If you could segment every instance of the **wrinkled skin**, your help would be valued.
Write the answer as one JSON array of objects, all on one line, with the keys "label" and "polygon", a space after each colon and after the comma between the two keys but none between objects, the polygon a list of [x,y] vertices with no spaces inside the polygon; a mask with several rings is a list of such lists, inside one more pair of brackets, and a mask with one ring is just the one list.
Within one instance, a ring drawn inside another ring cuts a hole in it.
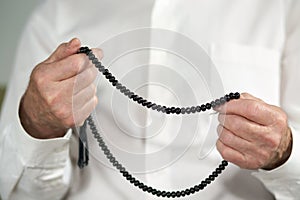
[{"label": "wrinkled skin", "polygon": [[215,109],[219,112],[218,119],[220,123],[217,129],[219,136],[217,143],[217,148],[224,159],[237,165],[242,168],[249,169],[261,169],[271,170],[283,164],[289,157],[291,153],[292,143],[292,136],[291,131],[288,125],[286,113],[281,108],[268,104],[257,98],[244,92],[239,99],[231,101]]},{"label": "wrinkled skin", "polygon": [[[19,116],[24,129],[33,137],[41,139],[46,139],[60,137],[64,136],[68,129],[81,124],[89,115],[95,107],[98,101],[96,94],[96,88],[93,83],[97,75],[97,70],[84,54],[76,54],[81,45],[79,40],[75,38],[68,43],[61,44],[48,59],[37,65],[32,71],[28,87],[22,98],[19,109]],[[98,58],[102,58],[102,52],[98,49],[93,49],[93,51]]]}]

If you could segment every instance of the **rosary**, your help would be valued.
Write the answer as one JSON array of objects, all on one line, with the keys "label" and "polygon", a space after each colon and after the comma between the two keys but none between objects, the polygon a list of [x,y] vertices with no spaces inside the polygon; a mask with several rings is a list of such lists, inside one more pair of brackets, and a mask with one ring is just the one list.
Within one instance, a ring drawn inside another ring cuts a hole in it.
[{"label": "rosary", "polygon": [[[225,159],[221,163],[208,177],[201,181],[201,183],[186,189],[174,191],[166,191],[153,188],[141,182],[128,172],[122,164],[118,162],[105,143],[102,137],[99,133],[92,117],[93,116],[89,116],[84,123],[84,125],[80,127],[79,148],[79,156],[78,165],[81,169],[88,164],[87,139],[86,133],[86,129],[87,123],[94,137],[97,141],[99,146],[102,150],[104,154],[111,164],[133,185],[140,189],[153,195],[170,198],[183,197],[194,193],[204,189],[204,188],[218,177],[229,163]],[[130,99],[147,108],[160,112],[168,114],[189,114],[199,112],[203,112],[210,109],[223,104],[231,100],[240,98],[240,93],[231,93],[224,96],[209,103],[204,104],[190,107],[169,107],[156,104],[149,101],[143,98],[131,91],[119,82],[102,64],[95,56],[91,50],[87,47],[81,47],[77,53],[82,53],[87,54],[88,58],[110,83],[118,90]]]}]

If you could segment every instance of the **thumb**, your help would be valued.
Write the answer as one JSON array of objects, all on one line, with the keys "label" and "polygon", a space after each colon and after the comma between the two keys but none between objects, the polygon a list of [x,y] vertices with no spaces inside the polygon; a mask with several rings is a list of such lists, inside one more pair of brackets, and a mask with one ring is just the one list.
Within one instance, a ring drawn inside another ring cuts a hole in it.
[{"label": "thumb", "polygon": [[265,102],[259,98],[256,97],[248,93],[241,93],[240,98],[243,99],[255,100],[261,102]]},{"label": "thumb", "polygon": [[57,48],[45,61],[45,63],[50,63],[58,61],[63,59],[71,55],[75,54],[78,50],[80,48],[81,44],[80,40],[77,38],[73,38],[73,39],[68,42],[69,43],[64,43],[60,44]]}]

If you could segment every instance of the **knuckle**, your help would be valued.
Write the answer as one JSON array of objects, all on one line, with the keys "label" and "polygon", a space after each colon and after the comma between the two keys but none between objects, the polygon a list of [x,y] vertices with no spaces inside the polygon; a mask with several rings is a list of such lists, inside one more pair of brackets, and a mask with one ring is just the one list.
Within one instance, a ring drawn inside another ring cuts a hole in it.
[{"label": "knuckle", "polygon": [[67,99],[65,97],[65,91],[61,89],[59,89],[52,91],[52,89],[49,93],[49,91],[44,93],[43,97],[45,100],[48,106],[49,105],[51,107],[56,108],[63,103],[66,103],[67,101]]},{"label": "knuckle", "polygon": [[34,69],[31,74],[31,78],[30,76],[31,81],[33,81],[38,88],[39,88],[43,87],[46,83],[47,79],[46,78],[46,73],[44,73],[44,67],[40,65],[39,65],[35,68]]},{"label": "knuckle", "polygon": [[52,108],[53,106],[54,108],[56,104],[57,106],[57,102],[59,102],[58,97],[54,94],[49,94],[47,93],[43,95],[43,98],[47,105],[51,107]]},{"label": "knuckle", "polygon": [[258,101],[253,101],[252,103],[247,106],[247,111],[249,114],[251,118],[253,118],[260,114],[261,110],[261,105],[262,107],[261,103],[257,102]]},{"label": "knuckle", "polygon": [[276,135],[278,134],[265,134],[264,140],[264,144],[268,146],[271,150],[273,150],[277,149],[281,141],[281,137],[279,136]]},{"label": "knuckle", "polygon": [[53,111],[56,117],[57,118],[63,121],[67,120],[71,115],[72,117],[72,114],[71,109],[67,106],[62,106],[58,109],[56,109]]}]

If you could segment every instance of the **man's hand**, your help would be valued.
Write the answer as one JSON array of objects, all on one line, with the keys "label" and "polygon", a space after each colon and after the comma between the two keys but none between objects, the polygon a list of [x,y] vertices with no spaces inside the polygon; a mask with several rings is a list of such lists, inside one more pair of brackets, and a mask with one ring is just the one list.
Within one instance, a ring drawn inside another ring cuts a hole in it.
[{"label": "man's hand", "polygon": [[218,118],[220,123],[218,129],[219,138],[217,142],[217,148],[224,159],[237,165],[242,168],[251,169],[261,169],[259,168],[270,170],[282,165],[290,156],[292,147],[292,134],[287,122],[287,117],[284,111],[278,107],[267,104],[261,100],[243,92],[240,99],[231,101],[224,105],[215,109],[219,112]]},{"label": "man's hand", "polygon": [[[27,89],[22,98],[19,109],[19,114],[21,122],[25,130],[32,136],[36,138],[45,139],[59,137],[63,137],[69,127],[70,128],[83,123],[95,107],[98,100],[96,96],[96,88],[93,83],[97,75],[97,70],[84,54],[75,54],[81,45],[79,39],[74,39],[67,43],[61,44],[50,57],[43,62],[37,65],[33,70],[30,77],[30,81]],[[93,51],[100,59],[102,56],[101,50],[93,49]]]}]

